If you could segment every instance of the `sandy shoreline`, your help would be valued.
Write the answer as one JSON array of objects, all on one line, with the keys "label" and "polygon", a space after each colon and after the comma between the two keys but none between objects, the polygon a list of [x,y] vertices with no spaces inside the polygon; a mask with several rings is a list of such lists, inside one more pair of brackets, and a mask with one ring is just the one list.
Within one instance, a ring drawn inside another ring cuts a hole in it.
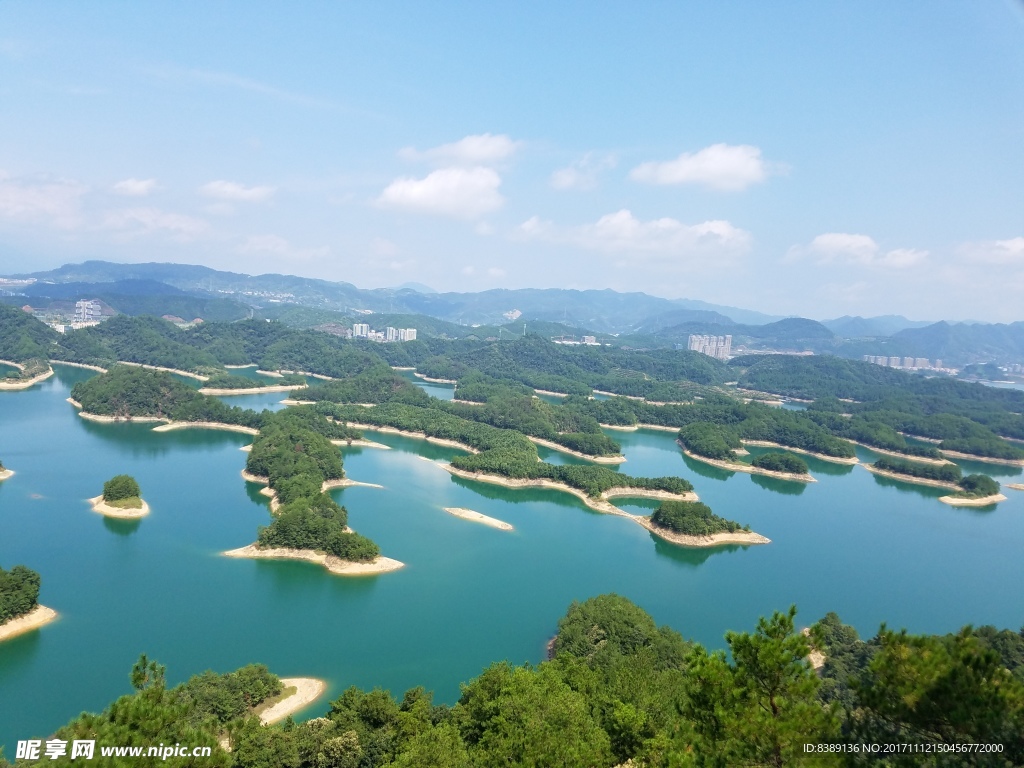
[{"label": "sandy shoreline", "polygon": [[0,470],[0,481],[6,480],[16,473],[12,470],[8,469]]},{"label": "sandy shoreline", "polygon": [[457,385],[457,380],[437,378],[432,378],[420,373],[416,372],[414,376],[421,379],[426,382],[431,383]]},{"label": "sandy shoreline", "polygon": [[290,406],[309,405],[315,405],[317,401],[301,400],[291,398],[287,398],[280,401],[280,403],[286,405]]},{"label": "sandy shoreline", "polygon": [[534,389],[534,393],[535,392],[540,395],[546,395],[555,397],[566,398],[570,396],[566,393],[562,393],[540,389]]},{"label": "sandy shoreline", "polygon": [[1006,459],[980,456],[948,450],[940,449],[940,453],[945,456],[949,457],[994,464],[1010,466],[1024,466],[1024,459]]},{"label": "sandy shoreline", "polygon": [[382,433],[395,434],[416,439],[421,439],[439,445],[456,448],[475,454],[480,453],[477,449],[453,440],[433,437],[421,432],[402,430],[393,427],[383,426],[379,426],[348,421],[344,423],[355,429],[370,431],[377,431]]},{"label": "sandy shoreline", "polygon": [[60,615],[54,610],[42,605],[38,605],[32,611],[9,620],[0,625],[0,642],[7,640],[42,627],[57,619]]},{"label": "sandy shoreline", "polygon": [[126,361],[118,361],[118,364],[128,365],[152,370],[161,371],[177,374],[182,376],[196,379],[200,381],[205,381],[209,379],[209,376],[173,368],[138,363]]},{"label": "sandy shoreline", "polygon": [[1000,493],[984,497],[973,498],[952,496],[943,496],[939,498],[939,501],[952,506],[985,506],[1007,500],[1005,495]]},{"label": "sandy shoreline", "polygon": [[855,457],[849,458],[836,457],[818,453],[794,447],[783,445],[769,441],[751,440],[741,440],[741,444],[759,447],[776,447],[786,451],[808,455],[824,461],[841,464],[854,465],[859,463],[859,459]]},{"label": "sandy shoreline", "polygon": [[[121,422],[128,423],[158,423],[167,422],[167,419],[159,417],[135,416],[122,417],[116,416],[109,416],[94,414],[79,410],[78,414],[81,418],[98,423],[117,423]],[[80,404],[73,403],[76,407],[81,408]]]},{"label": "sandy shoreline", "polygon": [[334,445],[341,447],[357,447],[374,448],[387,450],[391,450],[391,446],[381,443],[364,439],[355,439],[351,440],[331,440],[330,442]]},{"label": "sandy shoreline", "polygon": [[593,391],[594,393],[611,397],[620,397],[633,400],[642,402],[646,402],[644,397],[639,396],[621,395],[616,393],[600,390],[594,389]]},{"label": "sandy shoreline", "polygon": [[871,464],[861,464],[865,469],[877,475],[914,484],[922,485],[960,491],[960,486],[954,483],[918,477],[876,468]]},{"label": "sandy shoreline", "polygon": [[225,396],[280,392],[289,392],[293,390],[308,388],[306,384],[299,385],[272,385],[249,388],[211,388],[203,387],[199,389],[199,393],[206,395]]},{"label": "sandy shoreline", "polygon": [[604,424],[598,424],[603,428],[619,431],[630,432],[634,432],[640,430],[647,430],[669,432],[678,432],[679,428],[670,426],[646,424],[639,424],[627,426]]},{"label": "sandy shoreline", "polygon": [[84,364],[75,362],[58,360],[51,360],[51,365],[62,365],[74,367],[106,373],[108,369],[96,365]]},{"label": "sandy shoreline", "polygon": [[509,531],[514,530],[514,527],[510,524],[492,517],[487,516],[473,510],[457,507],[444,507],[444,511],[456,517],[485,525],[502,530]]},{"label": "sandy shoreline", "polygon": [[690,458],[728,471],[741,472],[762,475],[779,479],[806,483],[817,482],[817,479],[809,474],[805,475],[773,471],[740,462],[731,462],[704,457],[694,453],[685,448],[681,442],[677,441],[684,454]]},{"label": "sandy shoreline", "polygon": [[626,461],[626,457],[622,455],[612,456],[597,456],[586,454],[548,440],[527,435],[528,439],[535,444],[563,453],[585,459],[594,463],[607,464],[620,464]]},{"label": "sandy shoreline", "polygon": [[30,379],[10,381],[0,379],[0,391],[15,391],[27,389],[53,376],[54,372],[52,367],[46,371]]},{"label": "sandy shoreline", "polygon": [[355,487],[368,487],[382,489],[385,487],[379,484],[356,481],[344,478],[330,480],[324,481],[321,487],[321,492],[325,492],[332,489]]},{"label": "sandy shoreline", "polygon": [[731,544],[752,545],[772,543],[770,539],[754,532],[742,531],[737,531],[733,533],[719,533],[708,536],[691,536],[678,533],[657,526],[647,516],[634,516],[635,521],[653,534],[671,543],[688,547],[711,547]]},{"label": "sandy shoreline", "polygon": [[1024,484],[1018,484],[1007,484],[1003,487],[1015,490],[1024,491]]},{"label": "sandy shoreline", "polygon": [[239,364],[241,365],[224,364],[224,369],[243,369],[252,367],[256,367],[257,363],[251,363],[249,364]]},{"label": "sandy shoreline", "polygon": [[322,552],[285,548],[274,548],[260,549],[254,543],[250,545],[220,553],[227,557],[253,559],[285,559],[306,561],[323,566],[332,574],[344,576],[357,576],[374,575],[394,571],[404,567],[404,563],[390,558],[379,556],[369,563],[347,561]]},{"label": "sandy shoreline", "polygon": [[322,680],[315,678],[279,678],[283,689],[296,688],[296,692],[282,699],[260,713],[259,717],[263,725],[270,725],[278,722],[313,703],[323,695],[326,690],[326,683]]},{"label": "sandy shoreline", "polygon": [[[257,429],[240,425],[235,425],[216,422],[180,422],[170,421],[160,426],[152,428],[154,432],[164,432],[182,429],[199,428],[236,432],[253,436],[259,434]],[[161,418],[160,421],[167,421]]]},{"label": "sandy shoreline", "polygon": [[921,457],[880,448],[864,443],[852,440],[848,441],[876,453],[926,464],[939,465],[951,464],[954,463],[946,459],[936,459],[925,457]]},{"label": "sandy shoreline", "polygon": [[93,511],[110,518],[132,520],[142,518],[150,513],[150,509],[147,503],[143,499],[141,508],[123,508],[110,505],[104,502],[102,494],[99,496],[88,499]]}]

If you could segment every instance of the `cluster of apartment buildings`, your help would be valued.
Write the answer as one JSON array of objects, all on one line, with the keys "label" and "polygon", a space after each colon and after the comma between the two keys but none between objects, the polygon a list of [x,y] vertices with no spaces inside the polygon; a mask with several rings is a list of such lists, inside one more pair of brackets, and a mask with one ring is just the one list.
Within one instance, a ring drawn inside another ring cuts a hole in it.
[{"label": "cluster of apartment buildings", "polygon": [[688,344],[687,348],[692,351],[696,351],[722,361],[726,361],[731,357],[732,335],[716,336],[691,334],[688,339]]},{"label": "cluster of apartment buildings", "polygon": [[597,341],[596,336],[588,335],[581,336],[578,341],[575,336],[568,336],[564,335],[557,337],[552,337],[551,340],[553,343],[565,345],[578,345],[601,346],[601,343]]},{"label": "cluster of apartment buildings", "polygon": [[862,355],[863,361],[879,365],[906,370],[930,369],[935,370],[942,369],[942,359],[936,359],[933,366],[928,358],[911,357]]},{"label": "cluster of apartment buildings", "polygon": [[49,308],[45,309],[38,309],[28,305],[23,305],[22,310],[32,315],[60,333],[95,326],[107,319],[115,313],[98,300],[80,300],[75,303],[74,310]]},{"label": "cluster of apartment buildings", "polygon": [[369,324],[361,323],[357,323],[352,325],[351,334],[351,339],[362,338],[381,343],[414,341],[417,337],[417,328],[400,328],[388,327],[383,331],[378,331],[370,328]]}]

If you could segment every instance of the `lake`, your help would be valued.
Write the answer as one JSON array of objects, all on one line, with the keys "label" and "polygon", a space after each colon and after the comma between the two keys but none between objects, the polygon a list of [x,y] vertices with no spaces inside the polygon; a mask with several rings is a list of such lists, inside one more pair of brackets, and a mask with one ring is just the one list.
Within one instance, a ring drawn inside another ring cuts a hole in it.
[{"label": "lake", "polygon": [[[56,376],[24,392],[0,392],[0,459],[18,474],[0,485],[0,565],[26,564],[43,575],[41,602],[62,614],[58,622],[0,645],[0,741],[10,759],[17,739],[44,737],[83,710],[99,710],[129,690],[129,669],[142,651],[166,666],[172,685],[207,669],[223,672],[257,661],[283,676],[316,676],[327,680],[331,699],[351,685],[387,688],[397,695],[418,684],[435,691],[437,702],[455,702],[460,686],[493,661],[538,662],[569,603],[609,591],[625,595],[685,636],[718,648],[726,630],[752,630],[758,617],[797,604],[804,626],[833,610],[867,636],[883,622],[915,632],[950,632],[969,622],[1018,629],[1024,621],[1024,547],[1024,493],[1007,489],[1008,501],[986,509],[953,508],[936,501],[945,491],[879,478],[863,469],[807,459],[819,483],[806,485],[719,470],[681,456],[672,432],[609,431],[629,460],[620,469],[635,475],[682,475],[717,513],[747,524],[774,541],[766,546],[687,550],[663,542],[627,519],[592,512],[570,495],[541,489],[511,490],[455,478],[425,459],[448,460],[459,451],[395,435],[367,433],[392,449],[355,448],[343,451],[348,477],[386,487],[336,490],[333,496],[349,510],[351,525],[407,566],[396,573],[360,578],[340,578],[307,563],[227,559],[219,552],[254,542],[258,526],[270,522],[266,499],[241,478],[246,435],[206,430],[153,433],[149,425],[87,423],[66,400],[72,385],[93,373],[56,365]],[[124,471],[137,477],[153,512],[139,522],[110,521],[92,512],[85,500],[101,492],[103,481]],[[442,507],[465,506],[516,526],[511,533],[451,517]],[[223,398],[242,407],[280,407],[283,392]],[[1000,481],[1021,482],[1021,468],[982,465]],[[302,714],[308,718],[327,711],[327,697]],[[542,457],[565,462],[580,460],[542,449]],[[622,504],[633,512],[651,510],[655,502]],[[452,388],[420,383],[445,395]]]}]

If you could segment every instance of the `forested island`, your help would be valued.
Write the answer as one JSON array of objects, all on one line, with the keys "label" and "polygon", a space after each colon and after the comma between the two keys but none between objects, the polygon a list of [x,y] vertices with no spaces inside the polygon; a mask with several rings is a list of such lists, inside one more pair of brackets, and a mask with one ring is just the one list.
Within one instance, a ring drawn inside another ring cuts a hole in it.
[{"label": "forested island", "polygon": [[[142,656],[129,675],[133,690],[99,714],[81,714],[53,735],[59,739],[89,738],[105,745],[148,746],[159,743],[210,747],[202,765],[245,766],[400,768],[525,765],[660,768],[745,765],[1009,766],[1024,763],[1024,633],[985,627],[943,636],[913,635],[884,628],[866,642],[831,612],[804,633],[798,630],[795,608],[759,620],[754,631],[726,633],[727,651],[711,652],[656,621],[627,599],[610,593],[572,604],[559,622],[548,662],[520,666],[498,661],[466,684],[454,706],[440,705],[420,686],[395,699],[388,691],[349,688],[331,702],[324,717],[280,726],[263,726],[257,711],[284,683],[256,664],[226,675],[206,673],[170,689],[163,666]],[[880,757],[829,746],[861,743],[917,744],[916,749]],[[990,745],[981,749],[950,753],[953,744]],[[195,765],[194,758],[169,757],[167,766]],[[812,648],[824,658],[817,674],[810,660]],[[59,766],[73,763],[65,757],[53,761]]]},{"label": "forested island", "polygon": [[1000,484],[987,475],[975,474],[964,476],[960,467],[954,464],[935,465],[884,456],[864,467],[878,474],[917,483],[956,490],[955,495],[940,497],[942,501],[956,505],[975,505],[992,503],[1006,499],[1000,493]]},{"label": "forested island", "polygon": [[749,527],[716,515],[705,503],[693,501],[663,501],[649,518],[641,521],[645,528],[668,541],[686,546],[697,546],[730,543],[753,544],[771,543],[768,539],[750,531]]},{"label": "forested island", "polygon": [[0,461],[0,481],[5,480],[14,475],[14,471],[5,467],[2,461]]},{"label": "forested island", "polygon": [[149,514],[150,510],[148,505],[141,497],[141,490],[137,481],[129,475],[122,474],[114,477],[104,483],[102,495],[90,499],[93,510],[107,517],[126,519],[136,519]]},{"label": "forested island", "polygon": [[22,565],[15,565],[8,572],[0,566],[0,642],[39,628],[57,618],[57,612],[38,603],[41,584],[40,574]]}]

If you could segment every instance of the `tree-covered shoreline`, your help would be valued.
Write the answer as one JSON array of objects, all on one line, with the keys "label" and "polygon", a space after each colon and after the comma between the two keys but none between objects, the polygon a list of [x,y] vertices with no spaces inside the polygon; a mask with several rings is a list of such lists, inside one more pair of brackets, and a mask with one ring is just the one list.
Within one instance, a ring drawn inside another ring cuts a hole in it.
[{"label": "tree-covered shoreline", "polygon": [[[913,635],[883,628],[866,642],[831,612],[804,633],[797,628],[795,608],[759,620],[753,631],[726,633],[726,650],[713,651],[689,641],[623,597],[609,593],[571,604],[559,622],[548,660],[535,665],[492,664],[464,685],[455,704],[434,704],[432,693],[415,686],[396,699],[386,690],[349,687],[333,700],[322,717],[274,726],[261,725],[254,708],[280,690],[280,679],[256,664],[225,675],[202,673],[171,689],[163,667],[142,655],[130,674],[133,690],[99,714],[84,713],[57,731],[56,739],[89,738],[101,745],[148,746],[159,741],[212,748],[201,764],[243,768],[324,768],[329,765],[356,768],[486,768],[512,765],[659,768],[703,768],[733,766],[968,766],[1009,768],[1024,761],[1024,632],[967,627],[951,635]],[[895,742],[914,745],[914,749],[881,755],[841,746]],[[950,744],[996,744],[991,750],[952,751]],[[810,663],[812,648],[825,656],[819,674]],[[193,758],[170,757],[168,766],[197,765]],[[52,761],[57,765],[73,765],[67,756]],[[217,744],[226,734],[231,752]]]}]

